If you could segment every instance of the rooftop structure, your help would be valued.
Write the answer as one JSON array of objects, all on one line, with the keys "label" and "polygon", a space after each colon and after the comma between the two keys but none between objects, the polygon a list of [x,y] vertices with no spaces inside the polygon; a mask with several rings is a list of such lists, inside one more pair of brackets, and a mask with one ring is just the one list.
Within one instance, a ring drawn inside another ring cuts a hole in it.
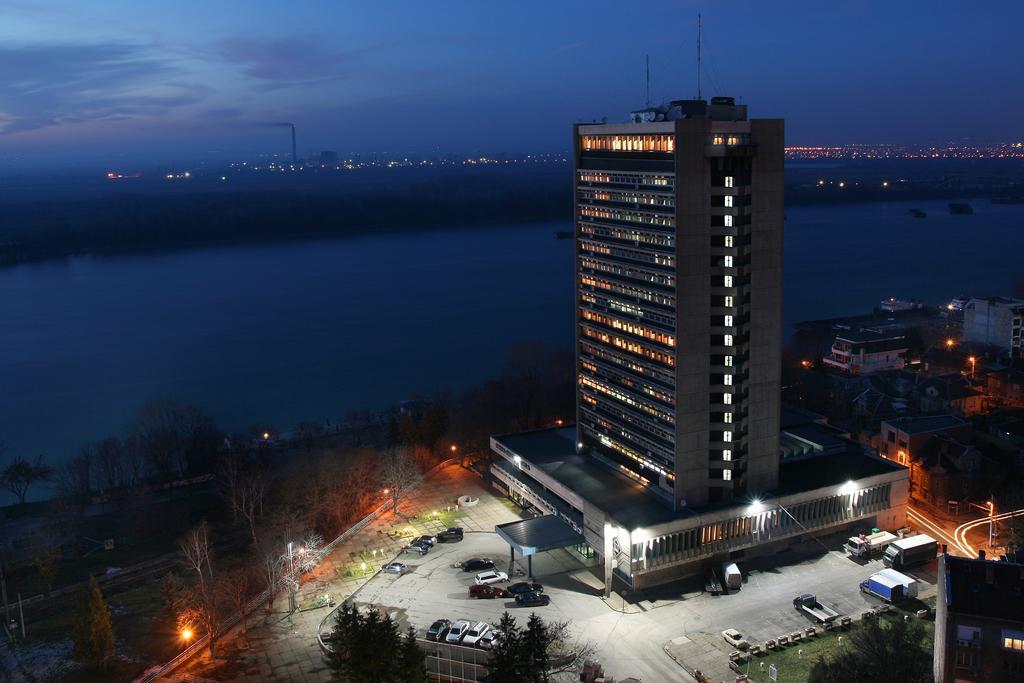
[{"label": "rooftop structure", "polygon": [[934,677],[938,683],[1024,680],[1024,564],[954,557],[944,554],[939,560],[934,657]]}]

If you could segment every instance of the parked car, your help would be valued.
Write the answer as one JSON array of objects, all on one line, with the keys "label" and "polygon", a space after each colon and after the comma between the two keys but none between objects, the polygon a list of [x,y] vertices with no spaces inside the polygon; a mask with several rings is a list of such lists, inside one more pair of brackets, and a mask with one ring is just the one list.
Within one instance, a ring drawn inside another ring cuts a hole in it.
[{"label": "parked car", "polygon": [[431,548],[429,546],[413,542],[402,547],[403,552],[414,552],[423,555],[427,554]]},{"label": "parked car", "polygon": [[483,649],[488,650],[492,649],[496,641],[500,638],[501,634],[500,632],[492,628],[483,635],[477,643],[477,646]]},{"label": "parked car", "polygon": [[392,562],[382,566],[381,570],[386,573],[397,574],[403,574],[407,569],[407,565],[400,562]]},{"label": "parked car", "polygon": [[515,596],[516,605],[521,607],[532,606],[547,606],[550,602],[550,596],[538,591],[532,591],[519,594]]},{"label": "parked car", "polygon": [[451,624],[449,631],[445,639],[446,642],[451,643],[460,643],[472,625],[468,621],[460,620]]},{"label": "parked car", "polygon": [[423,545],[427,546],[432,548],[435,544],[435,537],[427,535],[422,535],[412,541],[412,544]]},{"label": "parked car", "polygon": [[428,629],[426,635],[427,640],[434,641],[440,641],[444,640],[450,630],[451,624],[450,620],[442,618],[432,623]]},{"label": "parked car", "polygon": [[475,580],[477,584],[489,584],[508,581],[508,575],[504,572],[493,570],[489,570],[476,575]]},{"label": "parked car", "polygon": [[454,528],[449,528],[439,533],[435,539],[439,542],[455,542],[462,541],[465,533],[461,527],[452,527]]},{"label": "parked car", "polygon": [[492,569],[495,567],[494,561],[486,558],[472,558],[461,563],[462,570],[466,572],[479,572],[483,570]]},{"label": "parked car", "polygon": [[469,587],[469,597],[476,598],[486,599],[504,597],[509,597],[510,593],[506,590],[498,586],[483,584],[474,584]]},{"label": "parked car", "polygon": [[537,592],[543,592],[543,587],[541,584],[534,582],[516,582],[507,587],[508,592],[516,596],[517,594],[536,591]]},{"label": "parked car", "polygon": [[737,629],[725,629],[721,634],[726,641],[727,642],[738,650],[746,650],[749,646],[748,642]]},{"label": "parked car", "polygon": [[479,622],[467,632],[463,639],[462,644],[466,646],[477,646],[481,638],[491,627],[485,622]]}]

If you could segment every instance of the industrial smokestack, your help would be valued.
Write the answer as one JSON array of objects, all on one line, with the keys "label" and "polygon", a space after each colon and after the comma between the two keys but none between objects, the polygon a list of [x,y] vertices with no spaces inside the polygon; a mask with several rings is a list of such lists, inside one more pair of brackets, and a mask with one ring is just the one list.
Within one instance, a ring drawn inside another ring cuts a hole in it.
[{"label": "industrial smokestack", "polygon": [[298,165],[297,161],[296,140],[296,132],[295,125],[291,123],[291,134],[292,156],[293,163],[296,167]]}]

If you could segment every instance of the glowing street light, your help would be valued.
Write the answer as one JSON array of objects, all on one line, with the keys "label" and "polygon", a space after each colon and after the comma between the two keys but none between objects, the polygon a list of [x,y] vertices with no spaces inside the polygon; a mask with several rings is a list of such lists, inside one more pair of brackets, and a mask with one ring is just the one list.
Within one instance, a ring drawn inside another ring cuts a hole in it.
[{"label": "glowing street light", "polygon": [[975,377],[976,361],[977,360],[975,356],[970,356],[968,359],[972,366],[971,375],[972,381]]},{"label": "glowing street light", "polygon": [[955,341],[953,338],[949,338],[945,340],[946,349],[952,349],[955,345]]},{"label": "glowing street light", "polygon": [[193,636],[193,632],[189,628],[185,628],[181,630],[181,636],[183,640],[187,642],[191,640]]},{"label": "glowing street light", "polygon": [[564,421],[560,418],[555,420],[555,425],[558,426],[562,426],[564,423]]},{"label": "glowing street light", "polygon": [[457,451],[457,446],[453,444],[453,445],[450,446],[450,450],[453,454],[454,453]]},{"label": "glowing street light", "polygon": [[270,436],[269,432],[264,432],[263,434],[263,438],[265,441],[269,440]]}]

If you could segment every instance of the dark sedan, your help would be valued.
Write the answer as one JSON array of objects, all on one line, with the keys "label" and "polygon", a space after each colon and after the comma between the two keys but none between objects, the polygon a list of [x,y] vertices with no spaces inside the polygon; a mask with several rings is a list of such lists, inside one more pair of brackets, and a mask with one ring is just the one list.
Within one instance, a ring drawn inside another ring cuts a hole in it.
[{"label": "dark sedan", "polygon": [[495,563],[491,560],[486,558],[473,558],[462,563],[461,569],[465,572],[478,572],[489,569],[493,569],[495,567]]},{"label": "dark sedan", "polygon": [[517,606],[525,607],[534,606],[547,606],[550,602],[550,597],[546,594],[534,591],[532,592],[522,593],[515,596],[515,601]]},{"label": "dark sedan", "polygon": [[447,619],[437,619],[428,629],[426,635],[427,640],[434,641],[443,641],[445,637],[446,637],[451,625],[451,621]]},{"label": "dark sedan", "polygon": [[543,587],[541,584],[534,582],[519,582],[509,585],[506,590],[513,595],[530,592],[543,592]]}]

